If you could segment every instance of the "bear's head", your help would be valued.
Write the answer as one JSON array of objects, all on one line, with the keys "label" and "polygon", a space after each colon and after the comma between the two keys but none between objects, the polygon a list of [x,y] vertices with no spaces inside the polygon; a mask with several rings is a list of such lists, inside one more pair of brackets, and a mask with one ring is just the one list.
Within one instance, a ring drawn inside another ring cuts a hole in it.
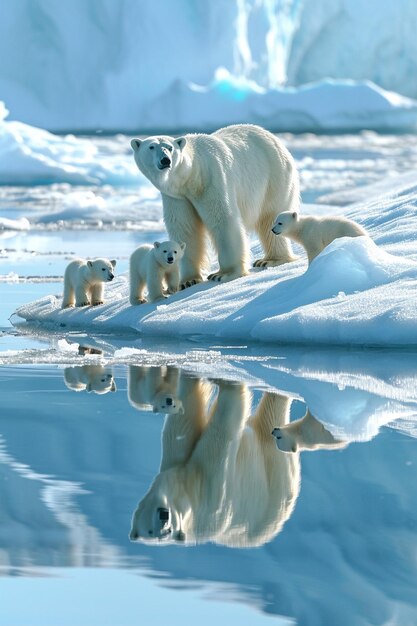
[{"label": "bear's head", "polygon": [[116,260],[110,260],[103,258],[98,258],[96,259],[87,261],[87,266],[89,270],[90,277],[95,281],[100,282],[105,282],[112,281],[114,277],[114,269],[116,265]]},{"label": "bear's head", "polygon": [[178,468],[170,468],[157,476],[148,492],[139,503],[132,517],[131,528],[129,536],[131,541],[138,541],[160,545],[165,545],[175,543],[183,544],[187,542],[187,521],[190,516],[191,504],[183,484],[183,476],[180,477]]},{"label": "bear's head", "polygon": [[172,172],[182,160],[182,153],[186,143],[185,137],[174,138],[169,136],[153,136],[143,140],[135,138],[131,140],[131,146],[133,150],[136,164],[139,170],[159,189],[164,186]]},{"label": "bear's head", "polygon": [[276,235],[283,234],[290,231],[298,221],[298,212],[286,211],[281,213],[277,216],[276,220],[272,228],[272,232]]},{"label": "bear's head", "polygon": [[174,241],[166,241],[162,242],[155,242],[153,251],[156,259],[159,264],[164,267],[169,267],[174,265],[179,262],[183,255],[186,245],[185,243],[178,243]]},{"label": "bear's head", "polygon": [[64,368],[64,381],[67,387],[74,391],[82,391],[93,392],[97,394],[103,394],[116,391],[116,386],[111,369],[105,366],[95,365],[84,365]]}]

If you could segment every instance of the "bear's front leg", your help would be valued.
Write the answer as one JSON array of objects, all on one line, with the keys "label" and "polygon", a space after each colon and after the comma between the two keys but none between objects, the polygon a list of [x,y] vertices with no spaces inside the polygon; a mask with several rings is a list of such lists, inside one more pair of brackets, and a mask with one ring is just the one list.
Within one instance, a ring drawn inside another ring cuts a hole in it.
[{"label": "bear's front leg", "polygon": [[154,302],[163,299],[167,299],[163,292],[163,270],[155,270],[148,273],[147,281],[148,295],[148,302]]},{"label": "bear's front leg", "polygon": [[175,266],[167,272],[166,271],[165,279],[167,286],[167,293],[171,295],[176,293],[179,289],[179,282],[180,278],[179,273],[179,267]]},{"label": "bear's front leg", "polygon": [[[218,254],[219,271],[209,274],[208,280],[227,282],[248,274],[248,264],[249,254],[247,238],[244,228],[236,212],[232,212],[228,209],[225,217],[217,219],[215,224],[209,227],[209,231],[212,236],[213,242]],[[221,211],[214,211],[214,215],[220,215]]]},{"label": "bear's front leg", "polygon": [[193,205],[185,198],[179,199],[170,197],[162,194],[164,217],[165,224],[171,240],[186,243],[184,255],[181,261],[180,284],[180,288],[184,289],[203,281],[202,272],[207,267],[206,247],[205,234],[206,230],[202,220]]},{"label": "bear's front leg", "polygon": [[77,307],[86,306],[90,305],[90,297],[91,291],[88,285],[82,284],[84,285],[78,286],[75,290],[75,306]]},{"label": "bear's front leg", "polygon": [[93,306],[104,304],[104,287],[103,283],[100,283],[93,285],[91,292],[91,302]]}]

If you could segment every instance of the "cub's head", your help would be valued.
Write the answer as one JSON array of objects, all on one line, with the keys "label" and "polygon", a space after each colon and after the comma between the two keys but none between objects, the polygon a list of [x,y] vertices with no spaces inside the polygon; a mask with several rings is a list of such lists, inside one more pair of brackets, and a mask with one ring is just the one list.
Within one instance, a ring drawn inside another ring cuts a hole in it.
[{"label": "cub's head", "polygon": [[88,381],[86,385],[86,392],[93,392],[97,394],[105,394],[109,392],[116,392],[116,385],[113,376],[112,372],[107,367],[93,366],[89,374]]},{"label": "cub's head", "polygon": [[180,261],[183,255],[186,245],[185,243],[178,243],[174,241],[166,241],[162,242],[154,242],[154,253],[155,257],[160,265],[168,267],[172,266]]},{"label": "cub's head", "polygon": [[103,282],[112,281],[114,277],[114,269],[116,265],[116,260],[110,260],[103,258],[99,258],[87,261],[87,266],[88,266],[91,278],[99,282]]},{"label": "cub's head", "polygon": [[164,391],[160,391],[153,399],[153,412],[166,414],[172,415],[181,413],[184,413],[182,402],[176,396],[171,393]]},{"label": "cub's head", "polygon": [[186,137],[175,138],[168,136],[153,136],[142,140],[135,138],[131,140],[131,146],[133,150],[136,164],[139,170],[158,188],[158,183],[163,183],[181,160],[182,156],[182,152],[186,144]]},{"label": "cub's head", "polygon": [[285,212],[280,213],[277,217],[272,229],[272,232],[277,235],[281,234],[285,234],[286,232],[290,231],[293,226],[297,223],[298,219],[298,212],[285,211]]}]

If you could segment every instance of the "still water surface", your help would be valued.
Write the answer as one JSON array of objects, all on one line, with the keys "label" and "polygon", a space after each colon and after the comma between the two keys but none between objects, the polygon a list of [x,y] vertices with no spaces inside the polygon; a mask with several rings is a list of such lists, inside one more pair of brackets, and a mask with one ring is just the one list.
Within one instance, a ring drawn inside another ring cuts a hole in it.
[{"label": "still water surface", "polygon": [[[394,397],[385,378],[378,395],[361,388],[359,377],[348,386],[321,380],[306,380],[281,371],[275,378],[279,390],[266,390],[271,384],[254,384],[259,372],[250,368],[236,380],[204,377],[172,367],[85,364],[61,366],[0,367],[0,547],[1,587],[0,623],[6,625],[127,624],[169,619],[173,624],[210,623],[219,618],[242,624],[290,624],[416,624],[417,443],[413,435],[414,404]],[[386,408],[391,404],[397,420],[387,424]],[[333,406],[343,420],[330,418]]]}]

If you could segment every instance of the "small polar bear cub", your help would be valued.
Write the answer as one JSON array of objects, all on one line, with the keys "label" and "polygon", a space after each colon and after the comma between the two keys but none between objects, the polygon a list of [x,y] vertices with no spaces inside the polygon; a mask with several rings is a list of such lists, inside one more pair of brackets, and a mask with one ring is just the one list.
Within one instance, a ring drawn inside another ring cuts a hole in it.
[{"label": "small polar bear cub", "polygon": [[306,251],[309,263],[328,245],[337,238],[348,237],[367,236],[367,232],[359,225],[355,222],[344,217],[332,216],[315,217],[313,216],[301,216],[296,212],[286,211],[279,214],[273,226],[272,231],[276,235],[282,235],[302,245]]},{"label": "small polar bear cub", "polygon": [[147,285],[148,295],[147,302],[153,302],[166,297],[164,286],[168,293],[172,294],[177,292],[179,288],[179,262],[183,256],[186,244],[173,241],[165,241],[163,242],[155,242],[153,245],[145,244],[136,249],[132,254],[130,258],[130,303],[134,305],[146,302],[144,295],[145,288]]},{"label": "small polar bear cub", "polygon": [[90,305],[99,305],[104,303],[104,283],[113,280],[116,261],[103,258],[98,258],[93,260],[77,259],[69,263],[65,271],[64,278],[64,288],[62,308],[74,306],[78,307]]}]

